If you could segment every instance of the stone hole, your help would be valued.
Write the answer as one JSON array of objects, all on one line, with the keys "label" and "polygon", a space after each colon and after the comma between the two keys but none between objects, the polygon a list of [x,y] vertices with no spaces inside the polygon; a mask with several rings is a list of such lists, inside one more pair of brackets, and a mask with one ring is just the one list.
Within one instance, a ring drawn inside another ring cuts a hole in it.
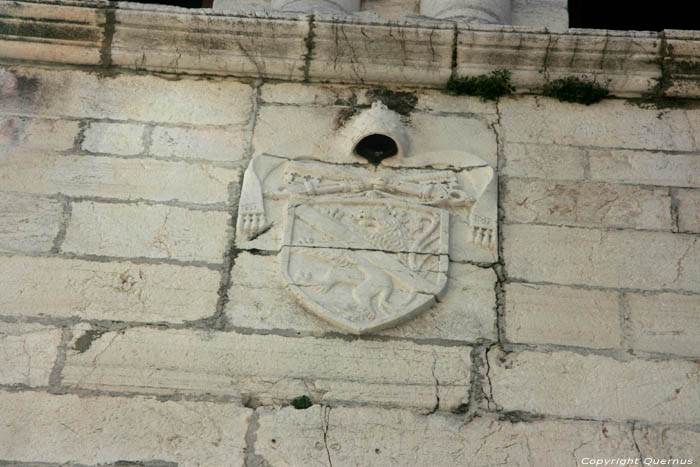
[{"label": "stone hole", "polygon": [[377,165],[383,160],[398,154],[398,147],[396,142],[391,138],[385,135],[379,134],[370,134],[359,141],[355,147],[354,152],[361,157],[362,157],[372,164]]}]

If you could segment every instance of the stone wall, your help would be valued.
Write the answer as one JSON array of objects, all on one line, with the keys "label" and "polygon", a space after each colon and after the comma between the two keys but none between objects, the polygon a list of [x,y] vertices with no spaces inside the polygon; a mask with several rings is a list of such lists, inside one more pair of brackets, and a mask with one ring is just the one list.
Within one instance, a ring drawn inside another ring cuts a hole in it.
[{"label": "stone wall", "polygon": [[[488,102],[424,88],[311,83],[96,68],[4,59],[0,75],[0,398],[0,465],[292,466],[313,465],[585,465],[592,459],[700,459],[700,106],[693,100],[608,99],[588,107],[527,93]],[[474,249],[463,230],[453,231],[446,290],[435,305],[405,323],[363,336],[341,331],[311,313],[292,296],[280,273],[282,214],[272,212],[273,226],[250,241],[235,231],[243,174],[253,157],[274,154],[294,159],[326,160],[347,120],[379,101],[400,112],[412,150],[402,171],[428,167],[456,174],[470,170],[469,155],[476,155],[498,173],[498,249]],[[313,405],[300,409],[297,397],[307,396]]]}]

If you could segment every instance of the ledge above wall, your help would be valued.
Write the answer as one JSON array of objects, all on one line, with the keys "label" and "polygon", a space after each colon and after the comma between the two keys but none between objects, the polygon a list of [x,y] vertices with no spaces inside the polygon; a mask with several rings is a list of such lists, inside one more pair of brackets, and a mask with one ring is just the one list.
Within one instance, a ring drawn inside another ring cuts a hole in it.
[{"label": "ledge above wall", "polygon": [[0,3],[0,63],[65,64],[93,67],[106,73],[124,70],[185,74],[216,75],[279,80],[407,87],[443,88],[450,77],[481,74],[496,69],[509,69],[518,92],[535,92],[548,80],[569,76],[588,77],[606,85],[617,96],[700,97],[700,31],[665,30],[661,32],[613,31],[573,29],[559,32],[512,26],[462,26],[451,22],[412,17],[400,22],[379,20],[363,15],[335,17],[329,16],[254,12],[238,14],[98,0],[26,0]]}]

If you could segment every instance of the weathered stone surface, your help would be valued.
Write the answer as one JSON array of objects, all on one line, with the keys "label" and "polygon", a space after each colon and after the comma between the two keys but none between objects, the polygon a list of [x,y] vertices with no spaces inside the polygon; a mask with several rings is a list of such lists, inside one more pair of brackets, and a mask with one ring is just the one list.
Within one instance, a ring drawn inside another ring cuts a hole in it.
[{"label": "weathered stone surface", "polygon": [[309,18],[302,15],[290,15],[285,19],[279,19],[269,14],[262,17],[240,15],[230,16],[203,14],[196,14],[191,10],[148,11],[119,8],[116,13],[117,24],[112,45],[112,60],[117,65],[136,70],[166,71],[175,73],[220,74],[301,81],[305,78],[307,46],[305,39],[309,34]]},{"label": "weathered stone surface", "polygon": [[513,25],[523,26],[527,26],[540,29],[545,28],[550,31],[560,32],[567,30],[569,23],[568,5],[566,0],[514,0],[512,4],[512,9],[511,16]]},{"label": "weathered stone surface", "polygon": [[589,227],[606,227],[671,231],[672,224],[671,211],[671,200],[667,189],[652,189],[641,187],[603,183],[552,181],[533,179],[508,178],[503,185],[505,189],[502,196],[506,222],[521,223],[535,223]]},{"label": "weathered stone surface", "polygon": [[[458,27],[456,70],[457,76],[470,76],[489,73],[494,70],[505,69],[511,71],[512,83],[517,89],[539,92],[547,80],[574,76],[589,79],[594,75],[597,82],[602,83],[615,95],[638,96],[652,91],[656,81],[661,78],[660,55],[660,44],[658,33],[645,31],[600,31],[593,34],[588,30],[566,30],[560,34],[541,27],[535,30],[493,25],[476,27],[468,24]],[[597,105],[595,109],[582,109],[578,112],[572,108],[568,116],[569,122],[580,121],[579,132],[589,132],[591,128],[586,117],[596,112],[606,112]],[[548,129],[552,125],[562,128],[567,126],[549,111],[550,122],[546,117],[537,122],[538,118],[532,118],[532,123]],[[617,132],[613,129],[607,133],[610,140]],[[559,133],[546,130],[542,135]]]},{"label": "weathered stone surface", "polygon": [[[30,386],[44,386],[49,384],[49,377],[55,362],[62,333],[60,329],[33,324],[16,323],[0,323],[0,353],[3,357],[0,367],[0,384],[20,384]],[[4,439],[1,435],[0,439]]]},{"label": "weathered stone surface", "polygon": [[264,402],[287,401],[304,393],[322,402],[347,402],[406,407],[431,410],[436,406],[438,390],[440,409],[452,410],[468,400],[470,373],[470,347],[443,347],[402,342],[347,341],[339,339],[296,338],[185,330],[170,330],[164,331],[134,328],[121,333],[107,333],[93,341],[89,349],[81,353],[70,349],[63,373],[63,384],[72,387],[160,393],[203,393],[240,395]]},{"label": "weathered stone surface", "polygon": [[58,258],[0,257],[0,289],[4,290],[0,298],[0,314],[14,316],[44,316],[60,318],[75,317],[115,321],[168,322],[180,322],[205,318],[214,314],[218,297],[219,273],[206,268],[183,266],[137,264],[126,262],[96,262]]},{"label": "weathered stone surface", "polygon": [[663,59],[663,64],[667,79],[663,91],[666,96],[700,96],[700,32],[693,30],[681,30],[665,29],[664,36],[666,43]]},{"label": "weathered stone surface", "polygon": [[154,76],[128,75],[118,75],[114,77],[104,77],[79,71],[23,68],[9,69],[20,82],[30,83],[30,87],[24,90],[21,100],[0,94],[0,106],[6,112],[33,115],[105,118],[116,120],[132,120],[177,123],[229,125],[248,122],[252,105],[251,94],[253,89],[248,85],[230,80],[211,81],[180,77],[175,81]]},{"label": "weathered stone surface", "polygon": [[671,233],[603,230],[527,225],[505,225],[503,245],[507,271],[510,278],[525,281],[546,282],[653,290],[666,289],[700,292],[700,244],[698,236]]},{"label": "weathered stone surface", "polygon": [[226,246],[229,214],[224,212],[204,212],[169,206],[137,204],[110,204],[91,202],[77,202],[72,205],[71,219],[62,248],[64,252],[122,257],[142,257],[175,259],[185,261],[201,261],[213,263],[221,263]]},{"label": "weathered stone surface", "polygon": [[72,148],[79,131],[79,122],[75,120],[70,120],[39,118],[31,118],[7,115],[0,118],[0,155],[10,154],[14,152],[29,149],[59,151],[67,150]]},{"label": "weathered stone surface", "polygon": [[680,232],[700,233],[700,190],[677,190],[675,193],[675,197],[678,201],[678,223]]},{"label": "weathered stone surface", "polygon": [[431,27],[411,27],[398,29],[392,24],[379,24],[374,21],[356,22],[339,22],[333,18],[317,18],[314,24],[314,55],[308,68],[308,78],[314,81],[341,81],[359,83],[413,82],[419,85],[427,85],[447,82],[450,76],[454,35],[452,25],[448,23]]},{"label": "weathered stone surface", "polygon": [[500,351],[489,352],[490,371],[490,389],[495,403],[507,410],[515,410],[566,417],[577,417],[611,419],[623,421],[631,419],[670,423],[696,423],[700,415],[700,369],[697,364],[683,360],[667,361],[649,361],[641,360],[621,361],[598,355],[582,355],[566,351],[545,353],[529,351],[505,354]]},{"label": "weathered stone surface", "polygon": [[651,109],[645,109],[622,100],[604,100],[594,106],[581,106],[577,104],[565,103],[550,98],[536,97],[518,97],[505,99],[499,104],[501,111],[501,122],[507,142],[572,145],[653,150],[657,149],[661,150],[696,151],[700,149],[699,142],[693,139],[693,135],[700,133],[700,116],[684,110],[671,110],[662,112]]},{"label": "weathered stone surface", "polygon": [[514,177],[539,178],[557,180],[581,180],[585,178],[586,150],[578,147],[558,145],[550,145],[511,143],[504,143],[503,148],[504,159],[502,163],[501,174]]},{"label": "weathered stone surface", "polygon": [[267,103],[288,104],[310,106],[321,106],[350,105],[353,101],[357,105],[368,105],[366,93],[366,89],[358,87],[354,87],[339,85],[319,85],[304,83],[289,83],[281,82],[279,83],[264,83],[260,90],[260,98],[262,102]]},{"label": "weathered stone surface", "polygon": [[[228,293],[229,301],[225,310],[230,323],[235,327],[271,330],[285,329],[306,333],[320,334],[333,331],[333,328],[304,309],[285,285],[280,270],[278,256],[260,256],[243,252],[238,255],[231,276],[232,285]],[[394,328],[382,331],[382,335],[416,338],[474,341],[478,339],[495,340],[495,273],[491,270],[452,262],[448,274],[448,280],[445,293],[437,304],[411,320]]]},{"label": "weathered stone surface", "polygon": [[422,90],[417,96],[416,110],[420,111],[462,114],[466,116],[476,114],[488,114],[493,115],[497,113],[497,106],[495,102],[491,101],[486,101],[474,96],[463,96],[448,94],[440,91],[428,90]]},{"label": "weathered stone surface", "polygon": [[537,344],[553,344],[597,348],[618,348],[621,343],[620,310],[619,295],[615,292],[576,289],[567,287],[510,283],[505,288],[505,328],[506,338],[511,342]]},{"label": "weathered stone surface", "polygon": [[[292,159],[309,158],[345,163],[344,154],[339,154],[338,148],[342,143],[342,131],[339,126],[343,120],[341,107],[321,107],[279,106],[265,105],[260,109],[252,143],[256,154],[271,154]],[[427,165],[438,168],[451,167],[473,167],[471,155],[478,157],[495,167],[497,155],[496,137],[488,122],[473,116],[464,117],[452,115],[438,116],[420,112],[411,114],[411,125],[406,128],[410,142],[410,154],[398,161],[386,160],[383,164],[398,167],[423,167]],[[349,123],[345,119],[342,128]]]},{"label": "weathered stone surface", "polygon": [[11,252],[48,252],[53,246],[54,240],[58,234],[63,217],[63,207],[61,201],[15,192],[0,192],[0,251]]},{"label": "weathered stone surface", "polygon": [[133,155],[142,153],[143,149],[143,139],[144,125],[134,124],[92,122],[85,131],[85,135],[82,147],[85,150],[97,153],[106,153],[120,155]]},{"label": "weathered stone surface", "polygon": [[362,4],[362,11],[372,13],[384,19],[402,19],[408,14],[419,14],[419,0],[365,0]]},{"label": "weathered stone surface", "polygon": [[637,457],[630,430],[625,425],[613,423],[540,421],[525,423],[514,423],[478,417],[467,423],[455,416],[438,414],[424,416],[401,410],[343,407],[331,408],[315,405],[307,410],[298,410],[288,407],[278,410],[257,408],[259,426],[254,447],[255,455],[274,466],[312,465],[317,466],[338,465],[389,466],[421,466],[436,465],[457,467],[466,465],[553,466],[577,465],[585,458]]},{"label": "weathered stone surface", "polygon": [[189,159],[194,160],[205,160],[223,162],[234,162],[246,158],[250,137],[249,131],[238,129],[218,129],[214,128],[198,129],[167,127],[155,127],[153,131],[149,154],[156,157]]},{"label": "weathered stone surface", "polygon": [[97,65],[100,61],[100,46],[104,39],[105,10],[97,8],[78,8],[68,5],[51,3],[35,4],[28,2],[3,2],[0,7],[0,56],[5,59],[32,60],[46,62]]},{"label": "weathered stone surface", "polygon": [[0,393],[0,410],[3,414],[3,422],[0,426],[0,458],[28,462],[57,462],[62,464],[118,465],[124,462],[172,462],[182,466],[194,467],[204,465],[243,466],[245,453],[245,434],[251,410],[236,405],[205,402],[163,401],[142,397],[131,398],[60,395],[35,392],[7,393]]},{"label": "weathered stone surface", "polygon": [[14,154],[0,162],[0,182],[4,189],[29,192],[39,194],[55,194],[60,193],[70,196],[92,196],[112,198],[163,201],[173,200],[194,203],[226,203],[229,199],[229,184],[237,182],[240,176],[240,170],[214,167],[203,164],[193,164],[176,161],[163,161],[144,159],[128,159],[108,157],[73,156],[54,156],[36,152]]},{"label": "weathered stone surface", "polygon": [[627,311],[629,316],[630,340],[631,347],[638,350],[667,353],[696,357],[700,356],[700,295],[684,295],[669,293],[649,294],[625,293],[624,298]]},{"label": "weathered stone surface", "polygon": [[665,465],[660,462],[665,460],[667,465],[684,465],[680,463],[685,460],[685,465],[691,465],[687,460],[692,460],[694,464],[697,464],[700,453],[700,432],[687,429],[667,427],[660,427],[644,426],[635,428],[635,438],[645,459],[649,459],[648,465]]},{"label": "weathered stone surface", "polygon": [[648,151],[608,150],[592,150],[588,150],[590,165],[590,175],[593,180],[645,184],[665,186],[700,187],[700,157],[696,154],[672,154]]}]

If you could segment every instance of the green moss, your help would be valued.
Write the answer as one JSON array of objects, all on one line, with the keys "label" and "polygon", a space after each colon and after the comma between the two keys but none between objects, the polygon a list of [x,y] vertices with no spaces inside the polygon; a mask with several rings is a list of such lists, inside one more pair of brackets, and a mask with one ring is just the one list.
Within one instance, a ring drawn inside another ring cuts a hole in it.
[{"label": "green moss", "polygon": [[566,77],[568,78],[558,79],[547,83],[543,88],[543,94],[547,96],[553,97],[561,101],[590,105],[598,102],[609,95],[609,91],[597,83],[576,77]]},{"label": "green moss", "polygon": [[291,402],[292,406],[297,409],[306,409],[312,406],[313,404],[309,397],[305,395],[303,395],[293,399]]},{"label": "green moss", "polygon": [[484,74],[472,77],[452,78],[447,82],[447,90],[453,94],[458,95],[464,95],[477,96],[484,100],[496,100],[500,97],[508,95],[514,91],[514,87],[510,83],[510,71],[501,69],[492,71],[490,74]]}]

